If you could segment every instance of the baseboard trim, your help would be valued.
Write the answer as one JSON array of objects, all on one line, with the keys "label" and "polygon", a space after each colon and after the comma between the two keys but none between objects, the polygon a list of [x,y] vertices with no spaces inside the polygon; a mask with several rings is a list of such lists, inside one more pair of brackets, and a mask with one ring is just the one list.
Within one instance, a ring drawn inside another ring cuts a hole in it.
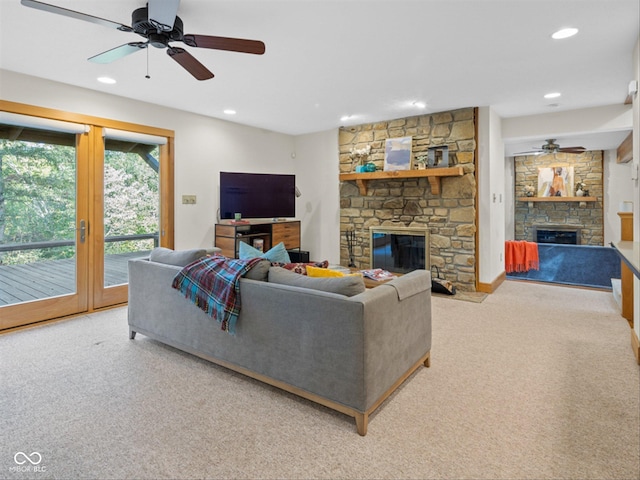
[{"label": "baseboard trim", "polygon": [[504,270],[493,282],[489,283],[483,283],[479,282],[477,289],[478,292],[486,293],[490,294],[497,290],[497,289],[506,279],[506,273]]},{"label": "baseboard trim", "polygon": [[634,329],[631,329],[631,339],[632,349],[636,359],[636,360],[639,366],[640,364],[640,341]]}]

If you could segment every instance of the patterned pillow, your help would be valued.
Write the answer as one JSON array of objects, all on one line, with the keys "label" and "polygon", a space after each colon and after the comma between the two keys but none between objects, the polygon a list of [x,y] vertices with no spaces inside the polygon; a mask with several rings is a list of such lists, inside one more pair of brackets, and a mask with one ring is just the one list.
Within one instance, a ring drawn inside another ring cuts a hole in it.
[{"label": "patterned pillow", "polygon": [[329,264],[328,260],[320,262],[296,263],[290,263],[272,262],[270,266],[276,266],[281,267],[285,269],[302,275],[307,275],[307,267],[327,268]]}]

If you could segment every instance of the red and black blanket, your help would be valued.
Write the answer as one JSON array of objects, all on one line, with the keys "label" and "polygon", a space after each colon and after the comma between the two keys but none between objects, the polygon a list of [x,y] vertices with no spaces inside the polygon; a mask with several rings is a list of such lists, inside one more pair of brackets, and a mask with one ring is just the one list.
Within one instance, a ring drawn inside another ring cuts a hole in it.
[{"label": "red and black blanket", "polygon": [[261,257],[247,260],[232,259],[219,255],[209,257],[204,257],[184,267],[173,280],[172,287],[183,293],[185,297],[221,324],[221,330],[235,335],[235,326],[241,307],[239,278],[261,260]]}]

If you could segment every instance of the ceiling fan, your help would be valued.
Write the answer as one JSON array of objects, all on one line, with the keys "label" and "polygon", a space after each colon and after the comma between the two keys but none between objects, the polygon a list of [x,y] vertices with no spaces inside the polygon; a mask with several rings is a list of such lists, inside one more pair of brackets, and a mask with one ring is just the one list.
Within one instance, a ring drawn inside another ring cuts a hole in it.
[{"label": "ceiling fan", "polygon": [[180,0],[148,0],[147,6],[132,11],[132,27],[83,13],[34,0],[21,0],[22,5],[40,10],[65,16],[85,21],[126,32],[136,33],[147,40],[143,42],[129,42],[89,58],[90,62],[105,64],[144,49],[151,45],[157,48],[165,48],[168,55],[198,80],[212,79],[215,75],[210,71],[185,49],[171,45],[170,42],[181,42],[188,46],[192,47],[231,51],[260,55],[265,52],[265,46],[263,42],[255,40],[242,39],[183,33],[183,22],[177,15]]},{"label": "ceiling fan", "polygon": [[533,151],[521,152],[515,153],[516,156],[521,155],[530,155],[551,154],[560,152],[565,153],[579,154],[585,152],[586,150],[583,146],[565,147],[560,147],[560,145],[555,143],[556,139],[545,139],[546,143],[539,148],[534,147]]}]

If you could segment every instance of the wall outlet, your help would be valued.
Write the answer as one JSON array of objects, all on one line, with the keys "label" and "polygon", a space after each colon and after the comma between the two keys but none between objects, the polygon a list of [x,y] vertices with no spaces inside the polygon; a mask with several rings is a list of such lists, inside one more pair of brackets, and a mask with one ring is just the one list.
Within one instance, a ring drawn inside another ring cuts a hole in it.
[{"label": "wall outlet", "polygon": [[182,195],[182,204],[196,204],[196,195]]}]

